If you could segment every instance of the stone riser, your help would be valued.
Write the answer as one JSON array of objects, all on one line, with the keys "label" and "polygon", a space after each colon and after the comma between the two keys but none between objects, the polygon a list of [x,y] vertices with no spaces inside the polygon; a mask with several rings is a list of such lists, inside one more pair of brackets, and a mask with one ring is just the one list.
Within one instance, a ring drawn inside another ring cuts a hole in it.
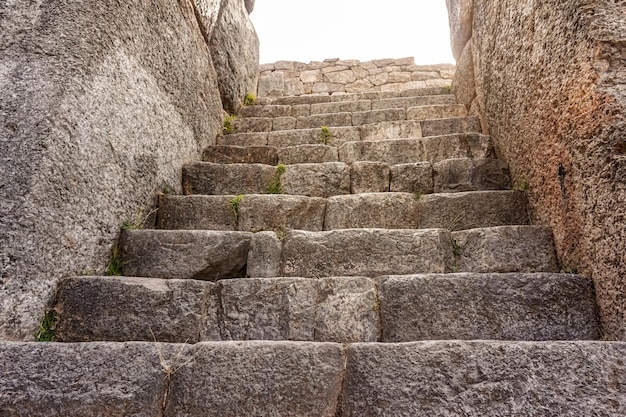
[{"label": "stone riser", "polygon": [[323,232],[294,231],[261,232],[257,233],[221,231],[188,230],[124,230],[120,238],[120,258],[123,274],[127,276],[179,279],[193,279],[215,281],[219,279],[243,277],[268,278],[279,276],[291,277],[376,276],[398,274],[465,272],[558,272],[550,229],[537,226],[501,226],[452,232],[444,229],[409,230],[405,229],[346,229]]},{"label": "stone riser", "polygon": [[565,340],[570,339],[592,340],[599,336],[592,283],[580,276],[555,274],[435,274],[410,276],[385,276],[377,278],[347,277],[312,279],[301,278],[233,279],[214,283],[190,280],[170,280],[124,277],[78,277],[67,279],[58,293],[57,308],[60,312],[56,339],[64,342],[123,341],[197,342],[223,340],[283,340],[352,343],[357,342],[400,342],[447,339]]},{"label": "stone riser", "polygon": [[[183,166],[183,188],[186,195],[208,195],[275,194],[300,195],[314,197],[322,197],[369,192],[404,192],[426,194],[434,192],[455,192],[508,189],[510,184],[508,167],[500,161],[486,158],[477,159],[460,158],[453,160],[443,160],[432,165],[428,163],[400,163],[391,166],[381,162],[361,161],[348,164],[339,162],[331,163],[298,164],[284,166],[284,173],[277,179],[278,167],[260,164],[230,164],[196,163]],[[400,153],[397,158],[402,160]]]},{"label": "stone riser", "polygon": [[[487,191],[423,196],[419,197],[409,193],[373,193],[332,197],[328,199],[313,197],[277,195],[216,196],[160,196],[157,228],[175,230],[212,230],[253,232],[291,229],[313,231],[359,228],[377,228],[396,229],[443,228],[458,230],[485,227],[528,224],[525,194],[514,191]],[[232,208],[235,200],[237,208]]]},{"label": "stone riser", "polygon": [[453,131],[447,131],[439,134],[466,132],[480,132],[480,127],[477,117],[467,117],[467,112],[464,106],[424,106],[407,109],[387,109],[364,112],[349,112],[326,114],[318,114],[310,116],[287,117],[264,117],[238,118],[233,123],[235,133],[242,133],[265,132],[320,128],[324,126],[331,128],[336,127],[356,127],[385,122],[412,121],[417,121],[421,123],[444,119],[454,119],[448,122],[449,125],[463,126],[462,130],[459,126]]},{"label": "stone riser", "polygon": [[369,92],[345,94],[317,94],[271,98],[259,98],[259,104],[266,105],[272,104],[277,105],[291,105],[312,104],[351,101],[374,100],[381,100],[397,98],[405,98],[444,95],[450,95],[450,88],[442,87],[427,87],[429,88],[409,89],[398,92],[391,91],[381,92]]},{"label": "stone riser", "polygon": [[[182,415],[235,416],[335,417],[407,415],[450,416],[464,415],[497,416],[621,416],[626,405],[625,343],[575,342],[556,342],[435,341],[404,344],[352,344],[347,346],[325,343],[277,342],[202,343],[191,346],[148,343],[100,343],[70,344],[0,343],[0,393],[0,408],[5,416],[120,416],[165,417]],[[39,365],[47,357],[45,372]]]}]

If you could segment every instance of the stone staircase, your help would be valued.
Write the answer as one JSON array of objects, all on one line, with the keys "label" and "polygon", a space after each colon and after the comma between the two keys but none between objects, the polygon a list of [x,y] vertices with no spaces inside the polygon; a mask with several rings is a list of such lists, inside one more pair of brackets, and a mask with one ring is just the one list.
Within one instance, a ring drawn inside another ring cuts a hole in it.
[{"label": "stone staircase", "polygon": [[593,341],[601,338],[591,281],[577,275],[560,273],[549,228],[529,224],[524,192],[512,190],[507,164],[496,159],[489,137],[479,134],[479,125],[444,87],[414,90],[333,95],[308,95],[259,100],[259,104],[244,108],[233,124],[233,132],[223,136],[203,153],[203,161],[183,166],[183,196],[161,195],[155,230],[123,230],[119,245],[124,277],[69,277],[57,292],[57,344],[3,343],[0,364],[0,416],[28,415],[239,416],[582,416],[626,415],[626,344]]}]

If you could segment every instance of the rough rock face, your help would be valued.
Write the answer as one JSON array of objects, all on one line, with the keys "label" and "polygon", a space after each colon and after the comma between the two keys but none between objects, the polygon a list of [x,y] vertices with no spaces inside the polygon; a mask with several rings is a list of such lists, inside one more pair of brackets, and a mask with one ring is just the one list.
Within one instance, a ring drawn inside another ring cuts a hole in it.
[{"label": "rough rock face", "polygon": [[[529,187],[530,212],[535,223],[549,225],[553,228],[558,254],[563,270],[583,272],[594,279],[604,332],[608,338],[626,339],[626,221],[626,142],[624,138],[626,127],[626,44],[625,1],[558,1],[474,0],[471,49],[474,69],[457,68],[457,80],[474,76],[477,97],[471,110],[479,112],[483,126],[489,130],[499,156],[510,164],[515,184]],[[453,22],[453,45],[465,45],[466,34],[455,31]],[[451,22],[460,14],[459,3],[450,10]],[[466,86],[473,82],[463,80]]]},{"label": "rough rock face", "polygon": [[452,51],[455,58],[458,62],[465,44],[471,38],[474,0],[446,0],[446,4],[449,12],[449,20],[450,26]]},{"label": "rough rock face", "polygon": [[[103,272],[120,225],[125,221],[140,221],[147,217],[155,192],[165,186],[179,193],[180,175],[179,168],[183,162],[198,158],[201,148],[212,143],[222,124],[222,106],[216,92],[218,78],[205,37],[208,25],[197,20],[203,16],[211,23],[216,1],[176,2],[156,0],[148,8],[143,0],[66,2],[61,7],[55,2],[0,2],[0,167],[0,339],[28,339],[32,337],[59,278],[70,275]],[[231,29],[229,37],[215,43],[212,50],[228,50],[233,44],[250,42]],[[256,66],[256,61],[249,60],[248,67]]]},{"label": "rough rock face", "polygon": [[245,7],[248,13],[248,14],[252,13],[255,4],[255,0],[245,0]]},{"label": "rough rock face", "polygon": [[211,53],[218,76],[218,83],[224,109],[231,113],[235,113],[241,106],[245,95],[256,91],[258,79],[259,43],[256,32],[248,16],[248,12],[242,0],[222,0],[220,13],[210,40]]}]

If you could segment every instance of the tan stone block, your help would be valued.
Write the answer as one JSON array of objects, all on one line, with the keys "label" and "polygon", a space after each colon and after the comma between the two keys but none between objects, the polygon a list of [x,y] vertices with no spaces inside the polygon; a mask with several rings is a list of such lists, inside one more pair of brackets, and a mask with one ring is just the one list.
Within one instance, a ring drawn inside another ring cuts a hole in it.
[{"label": "tan stone block", "polygon": [[414,81],[423,81],[431,79],[440,79],[440,77],[439,73],[435,72],[416,71],[411,73],[411,80]]},{"label": "tan stone block", "polygon": [[331,113],[329,114],[318,114],[305,117],[301,117],[297,119],[297,129],[320,128],[323,126],[331,127],[352,126],[352,113]]},{"label": "tan stone block", "polygon": [[310,110],[312,105],[308,104],[301,104],[299,105],[295,105],[291,106],[291,112],[290,116],[295,117],[303,117],[310,116],[311,112]]},{"label": "tan stone block", "polygon": [[389,191],[390,173],[389,167],[386,163],[378,162],[359,161],[351,164],[351,191],[353,194],[374,192],[385,192]]},{"label": "tan stone block", "polygon": [[291,195],[244,195],[239,204],[238,211],[238,230],[256,232],[261,231],[294,229],[303,230],[321,231],[323,227],[324,213],[326,205],[326,200],[320,198]]},{"label": "tan stone block", "polygon": [[293,195],[303,195],[317,197],[328,197],[333,195],[350,194],[350,171],[348,166],[344,163],[303,164],[293,165],[288,166],[285,173],[282,177],[282,184],[285,193]]},{"label": "tan stone block", "polygon": [[318,144],[310,144],[291,147],[281,148],[278,153],[278,162],[282,164],[320,163],[329,162],[338,162],[338,152],[336,147]]},{"label": "tan stone block", "polygon": [[334,83],[314,83],[312,86],[312,93],[330,93],[340,91],[344,91],[344,87],[343,84]]},{"label": "tan stone block", "polygon": [[324,74],[324,81],[328,83],[347,84],[352,83],[356,81],[356,77],[352,70],[343,70],[345,71],[330,72]]},{"label": "tan stone block", "polygon": [[264,117],[246,117],[244,118],[238,118],[233,121],[234,129],[235,133],[262,132],[266,132],[271,131],[272,127],[272,118]]},{"label": "tan stone block", "polygon": [[[282,250],[282,241],[274,231],[263,231],[261,232],[253,233],[251,238],[246,269],[246,273],[247,277],[256,278],[272,278],[280,276],[280,261]],[[285,232],[281,229],[280,234]]]},{"label": "tan stone block", "polygon": [[390,165],[408,163],[415,161],[421,161],[423,153],[420,140],[410,139],[395,139],[391,140],[349,142],[339,147],[339,158],[341,162],[351,163],[359,161],[371,161],[384,162]]},{"label": "tan stone block", "polygon": [[390,192],[403,192],[425,194],[433,193],[433,176],[431,163],[426,162],[417,162],[413,163],[391,165],[390,177]]},{"label": "tan stone block", "polygon": [[277,131],[292,130],[296,128],[297,123],[297,119],[294,117],[288,116],[290,117],[281,117],[273,118],[272,125],[272,131]]},{"label": "tan stone block", "polygon": [[422,135],[421,124],[419,121],[407,120],[405,121],[389,122],[385,122],[374,124],[369,124],[360,126],[361,139],[365,141],[370,140],[395,139],[404,138],[420,138]]},{"label": "tan stone block", "polygon": [[265,193],[269,184],[273,181],[276,169],[274,166],[259,164],[223,164],[201,163],[183,165],[183,188],[186,194],[231,195]]},{"label": "tan stone block", "polygon": [[312,83],[321,82],[323,81],[322,72],[319,69],[315,70],[301,71],[300,78],[303,83]]},{"label": "tan stone block", "polygon": [[464,105],[456,104],[454,105],[433,105],[413,107],[407,109],[406,114],[407,119],[416,120],[440,119],[458,117],[467,117],[467,110]]},{"label": "tan stone block", "polygon": [[393,73],[389,73],[388,82],[391,83],[400,83],[407,82],[411,81],[411,74],[406,72],[391,72]]},{"label": "tan stone block", "polygon": [[383,192],[381,193],[368,193],[329,197],[327,205],[324,226],[325,230],[363,228],[398,229],[418,229],[418,202],[415,195],[407,193],[397,193]]},{"label": "tan stone block", "polygon": [[510,188],[510,172],[507,164],[500,160],[488,158],[481,159],[452,159],[439,162],[433,165],[435,193],[446,192],[473,191],[484,190],[501,190]]},{"label": "tan stone block", "polygon": [[218,230],[233,231],[237,230],[237,225],[236,218],[230,204],[235,195],[205,196],[201,195],[187,196],[164,195],[159,197],[159,207],[157,224],[157,228],[162,229],[175,230]]},{"label": "tan stone block", "polygon": [[406,118],[406,110],[402,109],[383,109],[379,110],[374,110],[362,112],[352,112],[352,125],[357,126],[376,123],[392,121],[405,120]]}]

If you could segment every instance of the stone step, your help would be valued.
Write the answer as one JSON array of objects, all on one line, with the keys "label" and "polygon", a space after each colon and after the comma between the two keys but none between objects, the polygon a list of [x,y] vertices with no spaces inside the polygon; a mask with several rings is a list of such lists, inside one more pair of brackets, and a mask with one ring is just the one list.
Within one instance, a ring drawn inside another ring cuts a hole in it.
[{"label": "stone step", "polygon": [[[323,162],[335,159],[335,148],[315,145],[282,149],[279,153],[278,160],[284,162],[296,162],[292,164],[276,166],[261,164],[222,164],[201,162],[183,165],[183,187],[186,195],[200,194],[211,195],[278,194],[302,195],[319,197],[370,192],[407,192],[425,194],[436,192],[456,192],[507,189],[510,184],[508,168],[502,161],[480,157],[491,155],[491,145],[483,136],[477,142],[432,140],[428,138],[417,140],[399,140],[379,142],[360,142],[340,148],[338,155],[341,162]],[[429,163],[407,163],[414,157],[426,158],[434,162],[434,167]],[[445,156],[466,157],[447,160]],[[376,161],[384,158],[392,164]],[[300,163],[307,159],[314,163]],[[472,161],[466,159],[472,157],[479,158]]]},{"label": "stone step", "polygon": [[253,146],[249,147],[226,145],[219,145],[209,146],[203,151],[202,161],[223,164],[263,164],[267,165],[288,164],[313,163],[338,162],[338,152],[336,147],[320,144],[309,144],[295,146],[278,148],[271,146]]},{"label": "stone step", "polygon": [[209,342],[192,345],[144,342],[44,343],[0,342],[1,392],[10,394],[0,396],[0,406],[5,416],[112,416],[133,415],[149,417],[182,415],[231,416],[344,417],[403,415],[455,416],[459,415],[484,416],[621,416],[626,405],[626,376],[623,359],[626,355],[626,343],[580,341],[564,342],[444,341],[429,341],[406,343],[361,343],[345,345],[329,343],[250,341],[246,342]]},{"label": "stone step", "polygon": [[525,417],[546,416],[621,416],[626,405],[626,375],[623,358],[626,353],[626,343],[576,342],[511,342],[489,341],[434,341],[399,344],[355,344],[347,347],[347,371],[344,384],[342,416],[521,416]]},{"label": "stone step", "polygon": [[281,105],[276,104],[266,105],[258,105],[243,107],[239,113],[239,117],[296,117],[309,116],[319,114],[368,111],[375,110],[397,108],[407,109],[413,107],[421,106],[444,105],[457,105],[454,95],[445,95],[423,96],[392,98],[373,100],[339,101],[307,104]]},{"label": "stone step", "polygon": [[313,231],[359,228],[409,229],[414,228],[446,228],[450,230],[457,230],[508,225],[524,225],[528,223],[525,193],[514,191],[485,191],[448,194],[435,194],[421,197],[410,193],[369,193],[331,197],[327,199],[314,197],[282,195],[270,195],[174,196],[168,195],[160,196],[157,224],[158,229],[183,230],[222,230],[254,232],[291,229]]},{"label": "stone step", "polygon": [[192,280],[171,280],[129,277],[72,277],[64,282],[57,295],[57,341],[68,342],[117,341],[148,341],[194,343],[205,341],[280,340],[350,343],[359,342],[405,342],[422,340],[471,339],[543,340],[592,339],[600,337],[592,283],[579,275],[545,274],[440,274],[405,276],[385,276],[372,279],[363,277],[299,278],[254,278],[221,280],[216,283]]},{"label": "stone step", "polygon": [[253,277],[257,278],[288,277],[377,276],[395,274],[403,275],[421,273],[470,272],[557,272],[558,268],[550,229],[538,226],[499,226],[451,232],[445,229],[347,229],[319,232],[298,230],[254,233],[225,231],[189,230],[124,230],[120,238],[120,259],[123,274],[129,276],[176,279],[194,279],[212,281],[224,278]]},{"label": "stone step", "polygon": [[398,92],[391,91],[379,92],[347,93],[349,94],[336,93],[331,95],[325,94],[313,94],[307,95],[279,97],[272,100],[270,104],[279,105],[293,105],[312,104],[336,102],[370,100],[381,100],[393,98],[419,97],[428,96],[447,95],[452,96],[449,88],[441,87],[429,87],[417,89],[409,89]]},{"label": "stone step", "polygon": [[240,117],[232,122],[236,133],[253,133],[302,129],[313,129],[323,127],[355,127],[385,122],[392,122],[409,120],[428,121],[453,118],[462,120],[451,120],[444,122],[428,123],[430,131],[436,131],[444,130],[445,134],[450,133],[479,131],[479,125],[476,118],[467,118],[467,109],[462,105],[430,105],[409,108],[383,109],[364,111],[325,113],[314,114],[307,116],[255,117]]}]

